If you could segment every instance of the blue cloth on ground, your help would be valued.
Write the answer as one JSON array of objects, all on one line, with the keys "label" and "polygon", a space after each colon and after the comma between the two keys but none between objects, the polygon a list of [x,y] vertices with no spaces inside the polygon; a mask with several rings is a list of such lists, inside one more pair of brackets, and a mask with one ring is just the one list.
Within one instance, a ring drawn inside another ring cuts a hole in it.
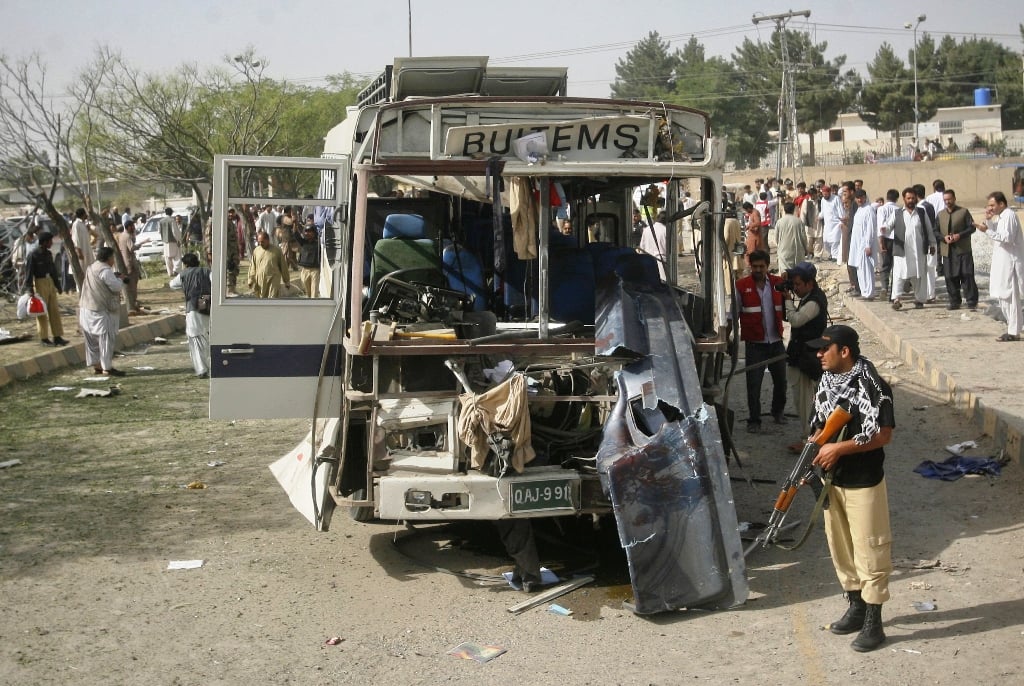
[{"label": "blue cloth on ground", "polygon": [[926,460],[916,467],[913,471],[927,478],[939,479],[947,481],[955,481],[967,474],[975,474],[999,476],[1001,472],[1001,463],[993,458],[978,458],[962,456],[953,456],[941,462]]}]

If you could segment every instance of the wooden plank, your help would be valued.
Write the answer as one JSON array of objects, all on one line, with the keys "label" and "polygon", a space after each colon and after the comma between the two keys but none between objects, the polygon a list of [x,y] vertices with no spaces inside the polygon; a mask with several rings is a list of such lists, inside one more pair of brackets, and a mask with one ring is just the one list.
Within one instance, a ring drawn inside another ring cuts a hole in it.
[{"label": "wooden plank", "polygon": [[568,593],[573,590],[594,581],[594,576],[586,575],[558,585],[527,600],[507,608],[510,613],[518,614]]}]

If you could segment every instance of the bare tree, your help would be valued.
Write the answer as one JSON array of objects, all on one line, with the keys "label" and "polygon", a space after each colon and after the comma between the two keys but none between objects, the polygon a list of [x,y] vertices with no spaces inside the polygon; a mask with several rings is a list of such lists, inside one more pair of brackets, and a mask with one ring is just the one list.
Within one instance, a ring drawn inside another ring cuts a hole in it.
[{"label": "bare tree", "polygon": [[83,73],[73,91],[81,102],[93,96],[92,106],[99,122],[101,162],[114,176],[144,182],[156,181],[190,188],[198,199],[203,216],[209,216],[211,183],[215,154],[267,154],[280,129],[281,98],[277,97],[276,84],[265,76],[266,64],[255,57],[252,49],[234,57],[225,57],[223,66],[202,71],[195,64],[184,64],[171,75],[154,75],[141,72],[118,53],[108,48],[99,48],[93,62]]},{"label": "bare tree", "polygon": [[[15,62],[0,54],[0,180],[18,192],[52,220],[66,246],[72,246],[70,229],[64,217],[56,208],[53,200],[58,186],[73,195],[81,196],[81,191],[62,173],[61,162],[70,159],[69,133],[79,109],[74,102],[60,107],[52,95],[47,95],[46,69],[37,55]],[[68,251],[74,276],[78,284],[82,281],[83,271],[74,249]]]}]

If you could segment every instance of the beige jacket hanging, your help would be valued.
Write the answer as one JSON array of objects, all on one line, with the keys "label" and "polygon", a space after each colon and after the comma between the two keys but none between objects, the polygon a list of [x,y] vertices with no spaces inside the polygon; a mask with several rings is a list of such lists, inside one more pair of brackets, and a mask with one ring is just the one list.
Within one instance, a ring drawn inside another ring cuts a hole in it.
[{"label": "beige jacket hanging", "polygon": [[525,464],[534,459],[535,453],[531,443],[531,426],[527,403],[526,380],[522,374],[516,373],[508,380],[481,394],[465,393],[460,396],[461,410],[457,427],[459,439],[471,449],[471,466],[476,470],[482,467],[488,453],[487,437],[497,431],[505,431],[510,434],[515,446],[511,463],[517,473],[522,473]]}]

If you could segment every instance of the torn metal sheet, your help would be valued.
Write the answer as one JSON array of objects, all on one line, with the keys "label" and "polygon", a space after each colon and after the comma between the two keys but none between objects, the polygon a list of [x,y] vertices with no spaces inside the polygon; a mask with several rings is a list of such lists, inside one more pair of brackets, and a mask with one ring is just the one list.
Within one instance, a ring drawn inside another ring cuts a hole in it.
[{"label": "torn metal sheet", "polygon": [[744,560],[725,456],[713,407],[704,405],[693,355],[693,337],[668,288],[638,286],[620,282],[602,290],[597,321],[598,353],[607,355],[642,354],[642,358],[624,367],[616,376],[619,399],[605,425],[604,436],[597,455],[597,468],[604,488],[611,498],[621,543],[626,552],[634,595],[633,611],[640,615],[693,607],[726,608],[745,602],[748,595]]},{"label": "torn metal sheet", "polygon": [[712,465],[724,465],[720,440],[705,448],[706,426],[710,420],[717,430],[717,421],[706,416],[700,421],[688,417],[678,421],[667,422],[648,443],[629,449],[607,467],[607,476],[621,543],[626,552],[634,595],[634,612],[644,614],[693,607],[727,607],[744,602],[748,594],[741,546],[727,473]]}]

